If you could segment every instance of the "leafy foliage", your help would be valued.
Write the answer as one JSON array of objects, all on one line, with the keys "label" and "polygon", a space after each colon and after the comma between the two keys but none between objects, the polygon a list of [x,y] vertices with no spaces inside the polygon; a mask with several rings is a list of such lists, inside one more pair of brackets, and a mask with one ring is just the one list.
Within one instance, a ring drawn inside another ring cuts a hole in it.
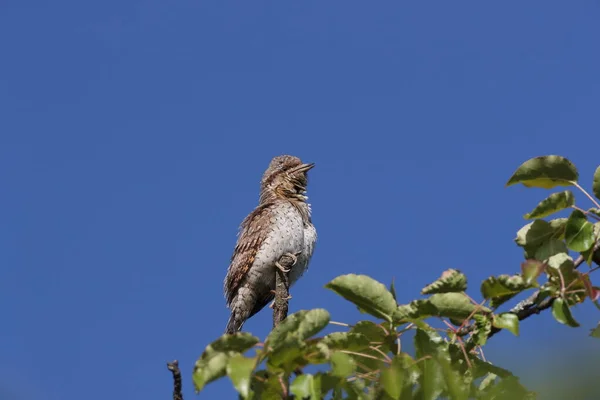
[{"label": "leafy foliage", "polygon": [[561,210],[568,208],[574,205],[574,197],[571,191],[567,190],[562,192],[552,194],[547,198],[539,203],[534,210],[524,216],[527,219],[533,219],[542,218],[550,215]]},{"label": "leafy foliage", "polygon": [[[325,309],[303,310],[290,315],[272,331],[261,346],[258,338],[246,333],[223,336],[208,346],[196,363],[193,378],[197,391],[216,379],[228,376],[241,399],[423,399],[519,399],[536,398],[510,372],[485,360],[481,350],[495,333],[506,330],[518,337],[524,319],[548,308],[559,323],[572,327],[579,327],[571,308],[589,298],[599,309],[600,288],[593,286],[591,278],[595,268],[583,273],[578,270],[583,261],[590,263],[597,258],[600,235],[600,206],[593,199],[594,207],[587,211],[574,205],[574,194],[569,190],[549,195],[524,217],[535,220],[518,230],[515,242],[523,251],[525,258],[520,267],[501,275],[487,278],[480,285],[481,302],[467,295],[467,277],[457,269],[447,269],[439,278],[421,289],[421,297],[406,304],[398,304],[393,281],[389,287],[365,275],[348,274],[337,277],[325,286],[375,319],[356,322],[339,331],[316,337],[329,324],[330,316]],[[507,186],[521,183],[526,187],[554,188],[558,186],[574,186],[592,199],[577,182],[579,175],[574,165],[565,158],[553,155],[534,158],[523,163],[508,181]],[[497,310],[524,291],[534,291],[535,295],[525,308],[519,305],[509,310]],[[414,332],[414,356],[403,350],[402,341],[407,332]],[[574,208],[568,218],[541,219],[566,208]],[[600,166],[594,174],[593,193],[597,198],[600,194]],[[600,337],[600,324],[591,330],[590,336]]]}]

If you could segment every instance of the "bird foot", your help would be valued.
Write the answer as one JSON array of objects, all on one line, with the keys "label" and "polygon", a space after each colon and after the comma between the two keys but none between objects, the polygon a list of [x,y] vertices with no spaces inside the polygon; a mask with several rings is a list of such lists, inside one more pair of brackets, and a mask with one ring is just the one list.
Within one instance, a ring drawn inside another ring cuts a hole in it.
[{"label": "bird foot", "polygon": [[[282,256],[286,256],[289,257],[292,261],[291,267],[292,266],[293,266],[297,263],[298,259],[298,255],[302,253],[300,252],[299,252],[295,254],[291,253],[286,253]],[[285,273],[289,272],[291,268],[286,269],[277,261],[276,263],[275,261],[275,266],[280,270]]]},{"label": "bird foot", "polygon": [[282,266],[279,262],[275,262],[275,266],[281,271],[284,273],[288,273],[291,269],[287,269]]}]

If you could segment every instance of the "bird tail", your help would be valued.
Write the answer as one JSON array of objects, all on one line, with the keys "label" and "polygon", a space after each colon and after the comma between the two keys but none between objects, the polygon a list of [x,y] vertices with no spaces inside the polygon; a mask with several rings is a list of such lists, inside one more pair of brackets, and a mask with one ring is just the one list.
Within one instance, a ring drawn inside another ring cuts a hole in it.
[{"label": "bird tail", "polygon": [[225,332],[227,334],[233,334],[241,330],[242,327],[246,319],[240,314],[238,310],[234,309],[233,309],[230,316],[229,320],[228,320]]}]

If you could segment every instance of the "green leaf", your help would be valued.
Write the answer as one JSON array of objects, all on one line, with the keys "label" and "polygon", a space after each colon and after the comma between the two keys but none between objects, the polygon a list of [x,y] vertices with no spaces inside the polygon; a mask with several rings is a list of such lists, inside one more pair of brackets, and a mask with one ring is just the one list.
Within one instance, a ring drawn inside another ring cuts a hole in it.
[{"label": "green leaf", "polygon": [[332,354],[330,359],[331,367],[331,374],[336,377],[345,378],[351,375],[355,372],[356,368],[356,364],[353,358],[349,355],[339,351],[337,351]]},{"label": "green leaf", "polygon": [[521,264],[521,274],[523,278],[526,285],[537,285],[537,279],[541,273],[545,270],[545,264],[540,261],[536,260],[527,260]]},{"label": "green leaf", "polygon": [[591,330],[590,335],[592,337],[596,338],[600,338],[600,322],[595,328]]},{"label": "green leaf", "polygon": [[325,309],[314,309],[309,311],[302,310],[290,315],[271,331],[266,340],[265,347],[269,353],[268,360],[268,366],[273,367],[281,367],[287,371],[290,371],[299,366],[298,359],[304,353],[307,346],[305,340],[319,332],[328,325],[330,315]]},{"label": "green leaf", "polygon": [[490,390],[485,393],[485,395],[480,397],[480,399],[485,400],[510,399],[529,400],[537,399],[535,393],[527,391],[520,383],[517,377],[511,376],[503,379],[499,382],[491,387]]},{"label": "green leaf", "polygon": [[507,276],[509,275],[501,275],[497,277],[491,277],[482,282],[481,288],[481,292],[484,298],[491,300],[490,304],[492,308],[496,308],[513,297],[525,290],[533,287],[537,287],[537,283],[534,282],[529,284],[519,275]]},{"label": "green leaf", "polygon": [[547,264],[550,268],[550,273],[552,273],[551,269],[572,268],[574,267],[573,259],[566,253],[559,253],[552,256],[547,260]]},{"label": "green leaf", "polygon": [[419,299],[420,300],[415,300],[408,304],[403,305],[399,305],[393,314],[393,323],[398,325],[416,319],[422,319],[437,315],[439,310],[428,300],[430,299],[425,300]]},{"label": "green leaf", "polygon": [[281,383],[280,382],[278,374],[270,373],[264,370],[261,370],[254,373],[254,379],[252,379],[252,390],[255,394],[250,398],[254,399],[269,400],[281,400],[284,396]]},{"label": "green leaf", "polygon": [[227,374],[231,380],[235,388],[243,398],[248,398],[250,391],[250,378],[253,371],[256,366],[257,358],[248,358],[239,354],[229,358],[226,369]]},{"label": "green leaf", "polygon": [[439,335],[435,332],[418,329],[414,338],[416,353],[416,357],[421,360],[419,364],[422,372],[420,384],[420,388],[422,391],[422,400],[428,400],[438,399],[446,387],[443,370],[437,359],[438,352],[443,351],[443,348],[447,345]]},{"label": "green leaf", "polygon": [[481,382],[479,386],[479,391],[482,392],[484,391],[493,385],[498,377],[498,376],[492,373],[488,373],[484,379]]},{"label": "green leaf", "polygon": [[470,371],[460,374],[459,371],[452,367],[449,357],[445,353],[440,354],[438,353],[437,359],[442,367],[442,369],[445,381],[447,387],[448,397],[453,400],[467,400],[472,379],[470,379],[472,375]]},{"label": "green leaf", "polygon": [[397,297],[395,287],[394,279],[392,279],[392,281],[390,285],[390,289],[389,290],[393,297],[396,302],[397,302]]},{"label": "green leaf", "polygon": [[543,218],[554,213],[573,206],[575,201],[573,193],[567,189],[566,191],[555,193],[540,202],[533,211],[524,216],[525,219],[534,219]]},{"label": "green leaf", "polygon": [[593,180],[592,189],[594,194],[596,198],[600,199],[600,166],[598,166],[593,176]]},{"label": "green leaf", "polygon": [[321,343],[325,344],[330,350],[341,350],[358,351],[369,347],[370,343],[369,339],[364,335],[360,333],[344,332],[334,332],[323,337]]},{"label": "green leaf", "polygon": [[[472,303],[470,299],[463,293],[439,293],[431,296],[428,300],[436,309],[436,315],[440,317],[454,318],[457,319],[465,319],[474,313],[478,306]],[[491,311],[484,307],[480,307],[479,311]]]},{"label": "green leaf", "polygon": [[578,210],[574,210],[568,220],[565,230],[565,238],[567,246],[574,251],[581,252],[588,250],[594,243],[594,228],[593,224],[589,222],[584,213]]},{"label": "green leaf", "polygon": [[541,245],[545,241],[553,237],[554,231],[549,223],[543,220],[535,220],[535,221],[522,227],[517,233],[515,241],[519,246],[524,247],[528,246],[531,247],[536,247]]},{"label": "green leaf", "polygon": [[330,315],[328,311],[324,309],[315,309],[311,310],[301,310],[290,315],[271,331],[266,340],[265,347],[275,350],[295,343],[299,340],[303,341],[309,338],[324,329],[329,324]]},{"label": "green leaf", "polygon": [[466,290],[467,286],[467,279],[465,275],[459,271],[454,269],[450,269],[443,272],[440,278],[432,283],[423,288],[421,292],[423,294],[445,293],[452,292],[462,292]]},{"label": "green leaf", "polygon": [[527,187],[537,187],[549,189],[558,186],[570,186],[578,180],[578,173],[576,167],[567,159],[563,157],[554,155],[545,156],[532,158],[521,165],[510,178],[506,185],[509,186],[520,183]]},{"label": "green leaf", "polygon": [[382,318],[389,322],[392,322],[392,315],[397,307],[396,301],[392,295],[383,284],[365,275],[348,274],[336,278],[330,282],[325,286],[343,297],[347,300],[357,305],[359,309],[376,317]]},{"label": "green leaf", "polygon": [[519,334],[519,321],[518,316],[512,313],[502,313],[498,315],[494,315],[493,320],[493,326],[500,329],[507,329],[516,336],[520,335]]},{"label": "green leaf", "polygon": [[[591,266],[594,260],[595,255],[598,250],[595,251],[594,248],[596,246],[592,245],[588,250],[581,252],[582,257],[583,256],[586,263]],[[600,240],[600,222],[596,222],[594,225],[594,237],[593,242],[596,243]]]},{"label": "green leaf", "polygon": [[[385,327],[370,321],[360,321],[350,329],[350,333],[353,334],[363,335],[373,345],[378,345],[380,350],[385,352],[389,351],[389,347],[386,344],[388,338]],[[353,357],[357,363],[360,372],[366,373],[382,368],[383,362],[379,360],[381,358],[381,354],[375,350],[365,348],[357,352],[377,358],[375,359],[358,355]]]},{"label": "green leaf", "polygon": [[297,376],[291,384],[290,387],[290,391],[299,399],[306,399],[317,400],[321,399],[321,384],[320,380],[318,376],[314,376],[310,374],[303,374]]},{"label": "green leaf", "polygon": [[541,245],[535,252],[535,259],[541,261],[547,261],[551,257],[557,254],[563,253],[566,254],[568,253],[568,249],[564,241],[554,238],[550,238]]},{"label": "green leaf", "polygon": [[385,340],[386,336],[385,330],[382,326],[371,321],[365,321],[361,321],[352,326],[352,327],[348,333],[353,334],[361,335],[365,336],[369,342],[382,342]]},{"label": "green leaf", "polygon": [[230,358],[246,351],[258,343],[259,339],[247,333],[237,333],[232,335],[226,334],[207,346],[203,354],[196,362],[193,374],[193,381],[197,392],[201,391],[205,385],[219,378],[225,376],[228,362]]},{"label": "green leaf", "polygon": [[472,333],[472,339],[474,344],[482,346],[486,343],[492,327],[492,321],[488,315],[475,314],[473,318],[475,322],[475,329]]},{"label": "green leaf", "polygon": [[600,216],[600,209],[596,208],[591,208],[587,210],[589,214],[590,213],[591,213],[597,216]]},{"label": "green leaf", "polygon": [[568,304],[561,298],[558,298],[554,300],[552,307],[552,313],[555,319],[559,322],[566,325],[573,327],[580,327],[579,323],[574,319],[570,311]]},{"label": "green leaf", "polygon": [[394,400],[399,400],[401,397],[405,380],[405,375],[404,359],[397,355],[392,361],[390,367],[382,370],[380,377],[380,384],[387,395]]}]

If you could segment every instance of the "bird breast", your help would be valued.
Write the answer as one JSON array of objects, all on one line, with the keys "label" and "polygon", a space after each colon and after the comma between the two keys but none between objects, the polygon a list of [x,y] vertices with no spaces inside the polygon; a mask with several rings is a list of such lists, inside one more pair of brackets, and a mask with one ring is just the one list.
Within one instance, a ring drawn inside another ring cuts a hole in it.
[{"label": "bird breast", "polygon": [[297,208],[287,201],[279,203],[271,209],[270,224],[270,232],[257,253],[251,272],[260,273],[263,282],[274,287],[275,269],[274,265],[283,254],[290,253],[294,254],[299,253],[297,262],[292,268],[289,274],[291,285],[306,271],[313,252],[316,236],[316,231],[313,225],[305,222]]}]

